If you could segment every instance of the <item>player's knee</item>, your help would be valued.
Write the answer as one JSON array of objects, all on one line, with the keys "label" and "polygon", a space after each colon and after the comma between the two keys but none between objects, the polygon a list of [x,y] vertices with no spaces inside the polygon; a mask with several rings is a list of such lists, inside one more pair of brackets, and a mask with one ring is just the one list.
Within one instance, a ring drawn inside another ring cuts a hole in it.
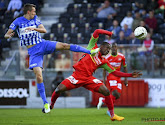
[{"label": "player's knee", "polygon": [[98,91],[100,93],[104,95],[105,96],[106,96],[110,95],[110,91],[108,90],[106,86],[102,85],[102,87],[101,85]]},{"label": "player's knee", "polygon": [[59,84],[55,90],[56,93],[61,94],[59,93],[63,92],[67,90],[65,86],[63,84]]},{"label": "player's knee", "polygon": [[120,93],[116,90],[115,89],[112,93],[113,96],[117,98],[115,99],[119,99],[120,97]]},{"label": "player's knee", "polygon": [[36,74],[36,77],[37,83],[42,83],[43,82],[43,78],[41,74]]},{"label": "player's knee", "polygon": [[110,95],[110,92],[107,88],[103,93],[104,96],[106,96]]}]

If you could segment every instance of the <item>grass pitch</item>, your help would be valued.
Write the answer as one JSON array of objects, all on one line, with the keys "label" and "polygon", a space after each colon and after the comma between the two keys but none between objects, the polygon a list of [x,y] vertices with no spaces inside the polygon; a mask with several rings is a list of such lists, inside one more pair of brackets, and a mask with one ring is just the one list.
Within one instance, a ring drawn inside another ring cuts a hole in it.
[{"label": "grass pitch", "polygon": [[150,120],[151,118],[157,120],[163,119],[165,120],[165,108],[115,108],[115,113],[126,118],[125,119],[124,121],[111,121],[108,115],[106,115],[107,108],[100,108],[102,109],[98,110],[95,108],[87,108],[85,109],[54,109],[48,114],[43,114],[40,109],[0,109],[0,125],[111,125],[161,125],[165,125],[165,121],[145,121],[146,120],[143,120],[148,118]]}]

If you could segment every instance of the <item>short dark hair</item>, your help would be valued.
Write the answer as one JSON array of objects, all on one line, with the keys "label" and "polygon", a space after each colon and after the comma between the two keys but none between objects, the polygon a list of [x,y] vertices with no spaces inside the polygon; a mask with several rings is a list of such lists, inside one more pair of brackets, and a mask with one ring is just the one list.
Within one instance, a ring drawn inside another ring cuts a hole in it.
[{"label": "short dark hair", "polygon": [[27,11],[31,11],[33,6],[35,9],[36,7],[36,5],[28,3],[24,5],[23,10],[24,14],[27,14]]},{"label": "short dark hair", "polygon": [[101,43],[101,46],[107,46],[111,47],[111,43],[110,45],[108,42],[105,42]]}]

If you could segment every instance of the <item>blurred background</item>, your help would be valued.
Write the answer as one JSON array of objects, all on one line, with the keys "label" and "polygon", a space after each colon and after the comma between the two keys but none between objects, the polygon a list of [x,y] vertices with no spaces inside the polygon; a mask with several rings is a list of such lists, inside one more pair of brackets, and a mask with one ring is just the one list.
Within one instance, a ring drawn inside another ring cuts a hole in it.
[{"label": "blurred background", "polygon": [[[27,47],[19,47],[19,39],[16,34],[12,39],[5,39],[4,36],[11,22],[16,18],[23,15],[22,6],[27,3],[34,3],[37,7],[37,15],[47,30],[47,34],[42,34],[42,37],[47,40],[58,41],[73,44],[78,44],[84,47],[86,47],[94,30],[99,28],[115,32],[112,38],[101,34],[98,41],[98,45],[104,41],[111,43],[115,42],[118,43],[118,52],[125,54],[128,69],[128,73],[137,70],[142,71],[143,75],[140,79],[129,79],[129,86],[127,87],[123,86],[123,90],[121,98],[116,104],[118,106],[137,106],[160,107],[165,107],[165,17],[165,2],[162,0],[114,0],[107,1],[101,0],[24,0],[0,0],[0,28],[1,29],[0,40],[0,108],[9,107],[41,108],[36,105],[42,102],[37,91],[34,74],[28,69],[29,65],[29,56],[27,52]],[[83,53],[78,53],[67,51],[57,51],[44,57],[44,64],[43,74],[47,97],[50,99],[51,94],[60,82],[72,74],[73,70],[72,65],[76,63]],[[79,88],[62,94],[62,97],[57,102],[57,107],[87,107],[96,106],[100,95],[91,92],[83,88]],[[142,26],[146,28],[148,32],[147,38],[143,40],[136,39],[133,33],[134,29],[139,26]],[[9,96],[10,95],[9,88],[23,88],[16,94],[22,96],[22,98]],[[102,13],[99,9],[106,6],[111,7],[107,15]],[[102,69],[98,69],[94,75],[98,79],[102,80]]]}]

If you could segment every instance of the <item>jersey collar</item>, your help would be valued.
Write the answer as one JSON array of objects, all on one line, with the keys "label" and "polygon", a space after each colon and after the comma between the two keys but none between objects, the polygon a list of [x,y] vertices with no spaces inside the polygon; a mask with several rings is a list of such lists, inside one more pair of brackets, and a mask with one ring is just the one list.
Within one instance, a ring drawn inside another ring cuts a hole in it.
[{"label": "jersey collar", "polygon": [[111,54],[112,57],[117,57],[118,55],[118,51],[117,54],[115,56]]}]

